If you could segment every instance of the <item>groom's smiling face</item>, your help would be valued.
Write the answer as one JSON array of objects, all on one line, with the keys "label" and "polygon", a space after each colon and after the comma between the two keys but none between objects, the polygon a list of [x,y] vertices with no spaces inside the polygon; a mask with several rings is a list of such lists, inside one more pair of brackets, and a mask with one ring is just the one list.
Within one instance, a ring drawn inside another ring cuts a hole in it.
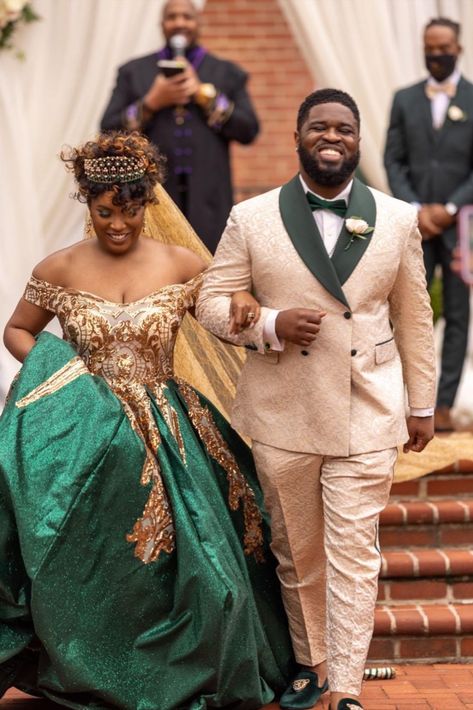
[{"label": "groom's smiling face", "polygon": [[359,150],[360,139],[358,122],[350,109],[342,104],[336,103],[322,103],[312,107],[305,122],[295,134],[296,145],[300,160],[302,177],[312,183],[314,188],[318,186],[343,188],[350,180],[359,162],[360,155]]}]

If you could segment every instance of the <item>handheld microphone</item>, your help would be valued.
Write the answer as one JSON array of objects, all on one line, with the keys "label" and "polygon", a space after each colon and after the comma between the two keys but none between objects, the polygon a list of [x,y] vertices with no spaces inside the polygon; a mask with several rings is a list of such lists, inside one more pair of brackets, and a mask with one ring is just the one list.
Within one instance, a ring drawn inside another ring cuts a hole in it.
[{"label": "handheld microphone", "polygon": [[185,36],[181,34],[174,34],[169,40],[169,44],[174,58],[170,60],[163,59],[158,61],[157,64],[160,71],[167,78],[174,76],[183,72],[186,66],[185,55],[185,51],[187,47],[187,40]]},{"label": "handheld microphone", "polygon": [[185,57],[185,51],[187,47],[187,39],[184,35],[180,34],[176,34],[171,36],[169,40],[169,44],[173,53],[173,58],[177,59]]}]

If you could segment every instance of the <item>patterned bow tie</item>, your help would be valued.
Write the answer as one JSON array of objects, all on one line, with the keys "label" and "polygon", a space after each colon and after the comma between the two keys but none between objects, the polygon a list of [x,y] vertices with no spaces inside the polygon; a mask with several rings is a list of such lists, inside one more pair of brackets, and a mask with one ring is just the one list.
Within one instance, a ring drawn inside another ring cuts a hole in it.
[{"label": "patterned bow tie", "polygon": [[455,96],[457,87],[456,85],[450,82],[446,82],[441,84],[431,84],[427,83],[425,87],[425,92],[428,98],[431,100],[438,94],[441,93],[446,94],[449,98],[453,98]]},{"label": "patterned bow tie", "polygon": [[347,206],[345,200],[333,200],[331,201],[322,199],[310,192],[307,192],[306,195],[307,200],[312,211],[319,209],[324,209],[329,210],[333,212],[344,219],[347,211]]}]

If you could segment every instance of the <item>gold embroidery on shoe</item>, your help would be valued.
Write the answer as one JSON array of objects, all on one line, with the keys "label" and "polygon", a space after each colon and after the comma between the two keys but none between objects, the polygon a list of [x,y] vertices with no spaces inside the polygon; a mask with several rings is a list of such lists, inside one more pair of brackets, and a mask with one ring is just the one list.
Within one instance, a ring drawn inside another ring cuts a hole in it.
[{"label": "gold embroidery on shoe", "polygon": [[254,493],[241,472],[235,459],[226,444],[212,417],[210,410],[201,404],[197,394],[193,388],[182,380],[177,380],[180,391],[187,404],[189,416],[208,452],[226,472],[229,485],[228,503],[231,510],[237,510],[242,500],[245,530],[244,537],[244,550],[247,555],[253,554],[256,560],[260,562],[264,561],[263,549],[262,516],[255,499]]},{"label": "gold embroidery on shoe", "polygon": [[82,375],[90,373],[86,365],[80,356],[76,356],[69,361],[46,380],[35,388],[27,395],[16,402],[16,407],[21,408],[25,407],[41,399],[46,396],[53,394]]},{"label": "gold embroidery on shoe", "polygon": [[303,690],[309,685],[310,681],[310,679],[298,679],[293,682],[292,686],[294,690],[294,691],[299,692]]}]

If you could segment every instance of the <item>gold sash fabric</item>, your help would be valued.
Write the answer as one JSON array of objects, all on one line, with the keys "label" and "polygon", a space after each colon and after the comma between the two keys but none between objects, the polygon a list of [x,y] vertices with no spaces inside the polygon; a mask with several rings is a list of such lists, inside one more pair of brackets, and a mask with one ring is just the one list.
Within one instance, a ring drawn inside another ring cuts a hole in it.
[{"label": "gold sash fabric", "polygon": [[424,451],[419,454],[415,453],[404,454],[400,451],[394,477],[395,483],[419,477],[435,471],[439,471],[448,467],[457,465],[459,461],[470,461],[473,472],[473,433],[467,432],[455,432],[447,435],[435,436]]}]

